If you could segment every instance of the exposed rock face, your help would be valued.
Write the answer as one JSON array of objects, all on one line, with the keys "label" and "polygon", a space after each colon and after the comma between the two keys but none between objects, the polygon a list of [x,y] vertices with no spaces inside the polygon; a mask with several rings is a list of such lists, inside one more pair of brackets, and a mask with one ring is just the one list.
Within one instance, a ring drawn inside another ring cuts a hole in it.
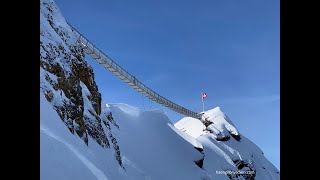
[{"label": "exposed rock face", "polygon": [[203,168],[203,165],[204,157],[199,160],[195,161],[195,163],[198,167]]},{"label": "exposed rock face", "polygon": [[109,112],[103,111],[102,114],[103,112],[102,120],[105,125],[108,129],[109,130],[108,137],[110,138],[113,145],[113,149],[115,150],[115,156],[120,166],[122,166],[122,161],[120,152],[120,148],[118,144],[117,139],[115,138],[111,132],[111,128],[109,122],[119,129],[119,127],[114,120],[114,119],[111,112]]},{"label": "exposed rock face", "polygon": [[[116,157],[120,165],[122,165],[120,154],[120,150],[116,140],[111,133],[110,121],[113,127],[120,128],[113,119],[106,118],[107,114],[102,112],[101,99],[101,95],[95,82],[93,70],[89,64],[84,60],[84,51],[78,43],[76,38],[71,29],[62,16],[58,8],[52,0],[41,0],[40,3],[40,90],[44,93],[46,98],[52,105],[59,115],[61,119],[68,128],[72,134],[76,133],[88,146],[88,135],[101,146],[106,148],[110,147],[110,139],[116,152]],[[107,128],[108,132],[103,129],[104,124]]]}]

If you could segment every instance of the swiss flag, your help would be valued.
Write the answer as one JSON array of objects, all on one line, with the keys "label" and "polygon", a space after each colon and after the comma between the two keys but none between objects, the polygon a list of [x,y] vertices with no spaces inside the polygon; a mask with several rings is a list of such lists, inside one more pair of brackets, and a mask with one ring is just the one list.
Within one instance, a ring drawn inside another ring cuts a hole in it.
[{"label": "swiss flag", "polygon": [[204,99],[208,96],[207,95],[206,93],[202,93],[202,99]]}]

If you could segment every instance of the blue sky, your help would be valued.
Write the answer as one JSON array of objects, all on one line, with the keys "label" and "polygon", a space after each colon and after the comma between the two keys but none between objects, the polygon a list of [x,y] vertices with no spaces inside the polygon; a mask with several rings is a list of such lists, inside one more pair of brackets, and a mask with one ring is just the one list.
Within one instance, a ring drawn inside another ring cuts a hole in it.
[{"label": "blue sky", "polygon": [[[232,120],[240,132],[246,136],[260,147],[264,151],[267,158],[279,169],[280,163],[280,42],[280,4],[278,0],[234,0],[224,1],[208,0],[196,1],[192,0],[158,1],[143,0],[127,1],[94,0],[90,1],[80,0],[56,0],[57,3],[65,18],[83,34],[114,60],[148,86],[163,96],[185,107],[195,111],[202,111],[201,92],[206,92],[208,96],[205,102],[205,109],[209,109],[219,106]],[[147,109],[162,109],[174,123],[183,117],[143,97],[88,57],[88,61],[94,69],[97,83],[103,95],[103,101],[107,103],[125,103]]]}]

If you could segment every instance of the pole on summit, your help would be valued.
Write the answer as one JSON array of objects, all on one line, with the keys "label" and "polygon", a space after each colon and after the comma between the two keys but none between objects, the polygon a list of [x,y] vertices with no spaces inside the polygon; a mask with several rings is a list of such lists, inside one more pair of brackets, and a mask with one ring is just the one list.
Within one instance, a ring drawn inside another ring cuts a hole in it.
[{"label": "pole on summit", "polygon": [[205,92],[204,94],[203,91],[201,94],[202,98],[202,103],[203,111],[204,113],[204,100],[207,96]]}]

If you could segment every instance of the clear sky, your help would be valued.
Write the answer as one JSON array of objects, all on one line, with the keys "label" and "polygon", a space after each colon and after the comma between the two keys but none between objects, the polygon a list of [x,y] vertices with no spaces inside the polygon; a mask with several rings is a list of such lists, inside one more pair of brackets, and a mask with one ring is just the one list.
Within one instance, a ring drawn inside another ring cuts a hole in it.
[{"label": "clear sky", "polygon": [[[234,123],[240,132],[254,142],[264,151],[267,158],[279,169],[280,163],[280,35],[280,0],[169,0],[154,1],[146,0],[123,1],[115,0],[55,0],[67,20],[98,47],[129,72],[134,75],[145,84],[163,96],[191,110],[202,111],[201,92],[206,92],[205,109],[211,109],[218,106],[225,112]],[[106,103],[125,103],[145,109],[162,109],[174,123],[180,120],[183,116],[160,106],[139,94],[87,56],[88,61],[94,69],[96,81]]]}]

